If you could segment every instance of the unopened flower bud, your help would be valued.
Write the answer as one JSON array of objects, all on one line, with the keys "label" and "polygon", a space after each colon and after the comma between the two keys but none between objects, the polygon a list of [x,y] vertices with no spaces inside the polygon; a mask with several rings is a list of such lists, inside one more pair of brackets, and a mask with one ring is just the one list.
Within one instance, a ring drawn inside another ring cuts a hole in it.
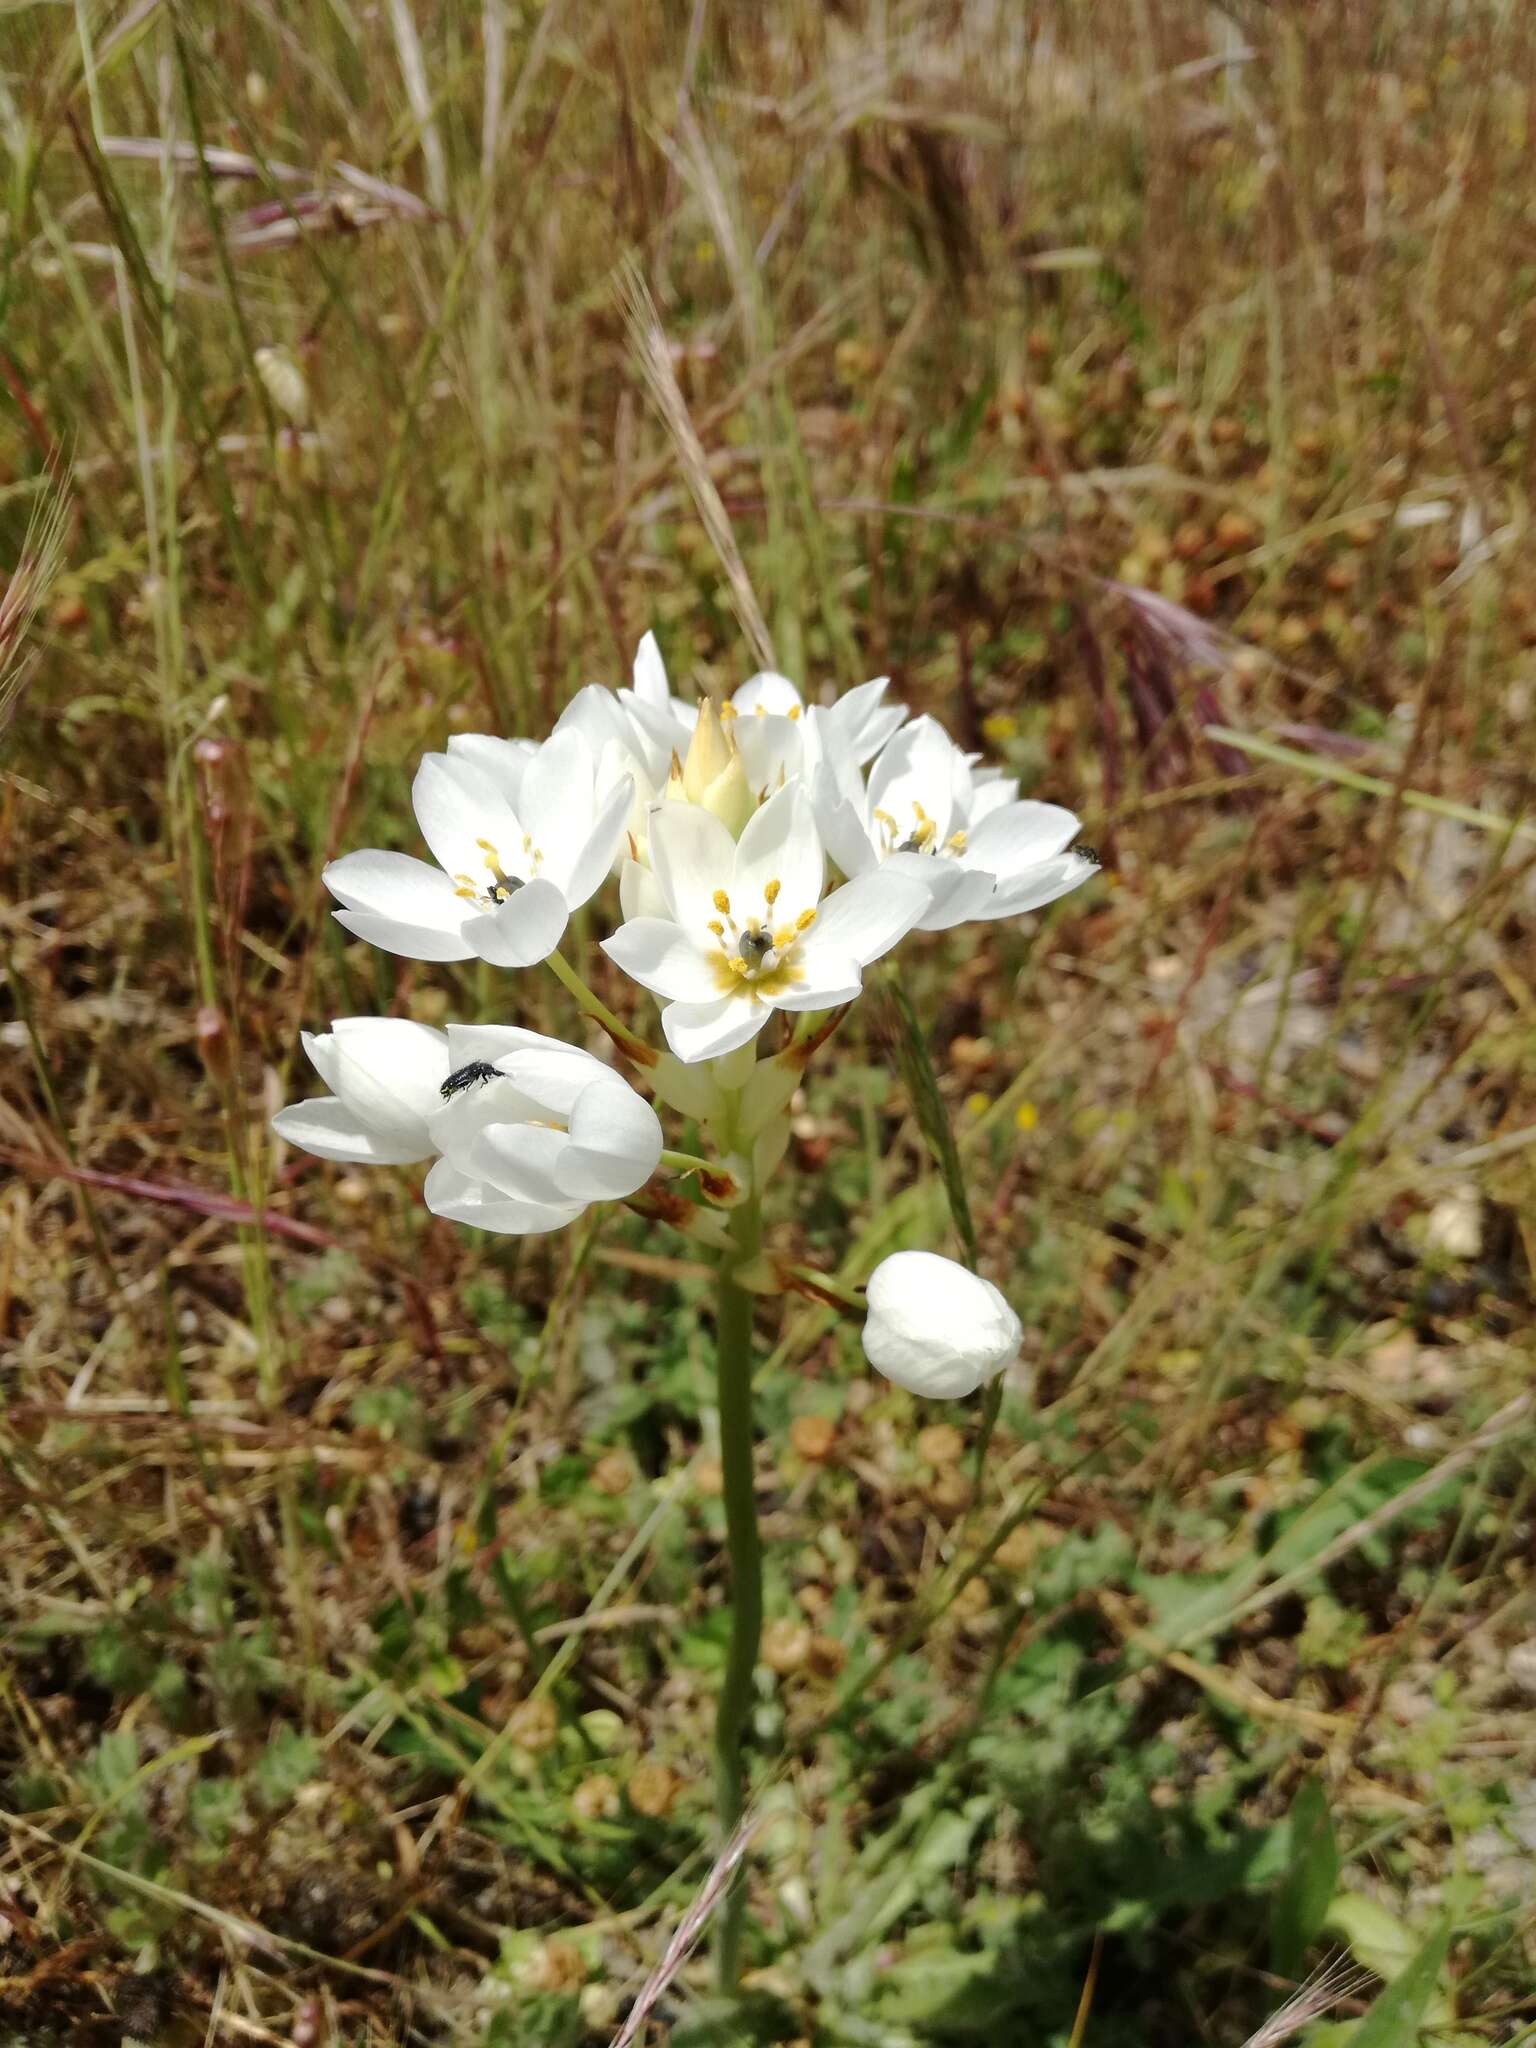
[{"label": "unopened flower bud", "polygon": [[686,756],[680,763],[675,759],[667,787],[667,798],[696,804],[718,818],[734,836],[738,836],[756,808],[735,740],[723,725],[712,699],[704,698]]},{"label": "unopened flower bud", "polygon": [[953,1398],[968,1395],[1002,1371],[1018,1354],[1023,1328],[998,1288],[950,1260],[928,1252],[908,1250],[889,1257],[876,1268],[867,1285],[868,1314],[861,1341],[870,1364],[895,1383],[924,1397]]}]

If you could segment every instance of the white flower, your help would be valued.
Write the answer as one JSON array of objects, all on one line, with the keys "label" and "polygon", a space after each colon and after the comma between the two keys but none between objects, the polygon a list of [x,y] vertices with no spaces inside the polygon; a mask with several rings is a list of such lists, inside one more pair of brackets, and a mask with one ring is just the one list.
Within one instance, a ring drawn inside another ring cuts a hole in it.
[{"label": "white flower", "polygon": [[859,994],[863,967],[894,945],[929,905],[927,890],[898,873],[872,872],[821,900],[825,862],[809,798],[797,784],[774,794],[749,820],[738,843],[718,819],[690,803],[666,803],[651,812],[650,828],[652,879],[661,913],[632,916],[603,947],[621,968],[664,1000],[663,1027],[671,1050],[686,1063],[719,1057],[752,1040],[773,1009],[799,1011],[831,1008]]},{"label": "white flower", "polygon": [[888,1257],[874,1271],[867,1284],[868,1315],[861,1338],[869,1363],[896,1384],[924,1397],[953,1398],[969,1395],[1016,1359],[1022,1338],[1022,1325],[997,1287],[950,1260],[925,1251],[904,1251]]},{"label": "white flower", "polygon": [[924,716],[895,733],[870,767],[867,789],[845,753],[826,752],[813,781],[817,820],[829,853],[850,878],[889,866],[926,881],[932,895],[929,909],[919,921],[921,930],[945,930],[968,920],[1011,917],[1047,905],[1088,879],[1098,865],[1090,855],[1070,849],[1080,828],[1077,816],[1060,806],[1018,799],[1016,782],[973,763],[934,720]]},{"label": "white flower", "polygon": [[419,768],[412,791],[417,821],[440,867],[401,854],[376,850],[354,853],[328,865],[322,878],[341,904],[337,920],[358,936],[389,951],[426,961],[479,957],[501,967],[524,967],[542,960],[560,943],[571,911],[586,902],[605,879],[615,859],[635,795],[634,781],[596,753],[588,734],[573,724],[536,748],[477,734],[451,740],[447,754],[428,754]]},{"label": "white flower", "polygon": [[806,706],[797,687],[787,677],[767,671],[754,675],[734,693],[729,706],[750,785],[761,797],[798,776],[810,780],[826,756],[845,759],[852,774],[870,760],[907,719],[904,706],[883,704],[888,678],[878,678],[849,690],[829,706]]},{"label": "white flower", "polygon": [[403,1164],[433,1157],[423,1194],[434,1213],[504,1234],[528,1234],[568,1225],[595,1199],[621,1199],[643,1185],[658,1164],[663,1136],[654,1110],[614,1071],[586,1052],[514,1026],[450,1026],[447,1034],[407,1020],[363,1017],[338,1020],[327,1034],[303,1036],[305,1050],[333,1095],[288,1106],[272,1120],[282,1139],[325,1158],[358,1163]]}]

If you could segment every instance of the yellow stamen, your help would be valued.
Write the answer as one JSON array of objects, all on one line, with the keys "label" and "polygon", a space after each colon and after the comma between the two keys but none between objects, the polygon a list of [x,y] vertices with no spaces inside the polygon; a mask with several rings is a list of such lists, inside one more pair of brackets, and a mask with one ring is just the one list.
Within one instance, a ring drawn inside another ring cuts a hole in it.
[{"label": "yellow stamen", "polygon": [[722,721],[733,720],[739,716],[738,708],[732,703],[728,701],[721,704],[718,715]]},{"label": "yellow stamen", "polygon": [[715,936],[723,941],[724,935],[724,925],[718,920],[708,920],[707,927]]},{"label": "yellow stamen", "polygon": [[968,836],[964,830],[958,830],[951,834],[945,844],[947,849],[957,854],[963,854],[967,848]]},{"label": "yellow stamen", "polygon": [[731,907],[727,893],[722,889],[713,892],[712,901],[715,908],[724,915],[729,915]]},{"label": "yellow stamen", "polygon": [[897,828],[897,822],[891,814],[884,810],[877,807],[873,812],[873,816],[876,821],[888,827],[894,832]]},{"label": "yellow stamen", "polygon": [[772,879],[765,886],[764,895],[766,905],[771,908],[776,902],[781,890],[781,881],[777,879]]},{"label": "yellow stamen", "polygon": [[918,849],[926,848],[935,836],[936,828],[933,820],[921,816],[920,822],[914,827],[910,842]]},{"label": "yellow stamen", "polygon": [[787,716],[790,721],[798,721],[801,715],[801,706],[795,705],[788,711]]},{"label": "yellow stamen", "polygon": [[795,922],[795,932],[804,932],[815,921],[817,914],[816,909],[806,909],[799,913]]},{"label": "yellow stamen", "polygon": [[920,803],[913,799],[912,807],[914,814],[919,823],[928,823],[927,815]]},{"label": "yellow stamen", "polygon": [[797,932],[793,926],[784,926],[775,930],[773,934],[773,944],[775,949],[781,951],[793,944]]}]

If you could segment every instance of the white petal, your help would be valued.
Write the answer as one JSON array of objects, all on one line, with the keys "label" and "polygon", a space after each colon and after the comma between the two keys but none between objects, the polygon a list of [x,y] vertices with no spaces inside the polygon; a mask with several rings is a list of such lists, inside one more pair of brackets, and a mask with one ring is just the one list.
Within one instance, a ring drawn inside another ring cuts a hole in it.
[{"label": "white petal", "polygon": [[803,712],[803,699],[799,690],[790,679],[776,672],[760,671],[736,690],[731,701],[740,715],[754,716],[760,713],[786,717],[792,712],[797,714]]},{"label": "white petal", "polygon": [[559,882],[569,873],[593,823],[595,758],[582,733],[571,729],[553,734],[544,744],[524,777],[520,816],[535,849],[543,854],[547,870]]},{"label": "white petal", "polygon": [[[475,949],[459,935],[438,928],[407,924],[394,917],[345,909],[334,912],[337,922],[357,937],[382,950],[402,957],[423,961],[448,961],[472,958]],[[459,907],[473,915],[473,907],[462,903]]]},{"label": "white petal", "polygon": [[612,743],[628,746],[632,744],[632,725],[625,711],[612,691],[599,684],[589,684],[580,689],[564,708],[555,723],[552,736],[574,731],[585,740],[593,760],[600,758],[606,746]]},{"label": "white petal", "polygon": [[804,979],[796,983],[787,991],[772,997],[774,1007],[793,1012],[813,1011],[833,1008],[855,999],[863,989],[861,963],[850,954],[841,955],[825,950],[815,957],[814,963],[805,962]]},{"label": "white petal", "polygon": [[412,803],[422,835],[447,877],[465,876],[482,887],[494,877],[487,850],[492,849],[507,875],[526,876],[529,871],[523,845],[524,831],[515,812],[488,773],[473,760],[463,755],[429,754],[422,759],[412,786]]},{"label": "white petal", "polygon": [[570,908],[575,909],[586,903],[609,875],[625,829],[635,793],[635,784],[631,777],[625,776],[612,786],[598,808],[586,837],[578,848],[563,880],[563,893]]},{"label": "white petal", "polygon": [[917,928],[928,932],[953,929],[964,923],[990,916],[995,896],[995,879],[989,871],[964,863],[946,860],[932,862],[934,866],[947,870],[951,880],[951,887],[936,890],[931,907],[919,921]]},{"label": "white petal", "polygon": [[[403,928],[436,931],[446,939],[456,939],[474,907],[455,894],[454,884],[441,870],[411,856],[380,850],[362,850],[328,863],[321,879],[346,910],[381,917]],[[463,951],[422,957],[467,958]]]},{"label": "white petal", "polygon": [[815,906],[821,895],[825,869],[823,851],[809,796],[800,785],[789,785],[771,796],[746,824],[735,852],[735,865],[731,883],[732,909],[738,919],[761,916],[766,912],[766,888],[772,880],[781,883],[773,918],[792,917],[803,909]]},{"label": "white petal", "polygon": [[620,906],[624,919],[668,917],[668,904],[651,868],[627,857],[622,864],[620,874]]},{"label": "white petal", "polygon": [[427,1205],[435,1214],[496,1233],[517,1235],[534,1234],[564,1227],[581,1215],[583,1205],[557,1207],[508,1199],[440,1160],[429,1172],[423,1190]]},{"label": "white petal", "polygon": [[1077,816],[1062,807],[1031,800],[1008,803],[981,818],[969,835],[966,848],[968,862],[992,871],[1004,885],[1022,870],[1061,854],[1081,829]]},{"label": "white petal", "polygon": [[472,916],[464,926],[464,937],[478,957],[503,968],[522,968],[542,962],[559,944],[570,916],[564,896],[554,883],[540,877],[521,885],[491,911]]},{"label": "white petal", "polygon": [[804,757],[801,723],[774,714],[736,719],[729,728],[738,746],[747,782],[752,791],[770,794],[802,772]]},{"label": "white petal", "polygon": [[815,923],[800,937],[794,956],[812,982],[818,979],[821,958],[851,957],[863,966],[880,957],[902,938],[931,906],[932,892],[924,883],[892,870],[889,863],[855,879],[830,894],[819,908]]},{"label": "white petal", "polygon": [[725,825],[704,809],[684,802],[661,803],[650,815],[649,845],[653,868],[674,920],[704,940],[706,924],[718,915],[713,903],[713,892],[729,886],[736,858],[736,845]]},{"label": "white petal", "polygon": [[826,850],[837,867],[850,878],[874,867],[879,855],[864,806],[864,792],[855,772],[850,774],[851,792],[832,759],[823,759],[812,782],[813,805],[818,828]]},{"label": "white petal", "polygon": [[711,1003],[671,1003],[662,1013],[663,1029],[672,1051],[687,1065],[718,1057],[745,1045],[756,1036],[771,1013],[769,1007],[742,995],[732,994]]},{"label": "white petal", "polygon": [[522,780],[528,764],[538,752],[538,743],[529,739],[510,740],[486,734],[454,734],[446,742],[446,751],[451,760],[465,760],[484,773],[516,813]]},{"label": "white petal", "polygon": [[721,994],[719,971],[699,944],[678,924],[670,919],[643,917],[628,921],[602,945],[602,950],[633,979],[667,1001],[712,1002]]},{"label": "white petal", "polygon": [[432,1148],[428,1140],[415,1147],[405,1140],[387,1138],[370,1129],[350,1108],[332,1096],[288,1105],[272,1118],[271,1127],[283,1141],[323,1158],[338,1162],[376,1164],[409,1164],[431,1155]]},{"label": "white petal", "polygon": [[504,1194],[522,1200],[560,1205],[576,1198],[560,1181],[560,1167],[570,1142],[565,1132],[523,1121],[488,1124],[466,1154],[454,1154],[454,1162],[474,1177],[481,1178]]},{"label": "white petal", "polygon": [[958,752],[948,734],[932,718],[923,717],[898,731],[881,752],[870,771],[868,791],[871,809],[883,809],[895,819],[899,838],[906,839],[918,823],[918,809],[933,824],[938,842],[948,837],[953,806],[954,761]]},{"label": "white petal", "polygon": [[640,640],[633,665],[632,680],[634,691],[641,700],[659,710],[666,710],[670,700],[670,686],[662,655],[653,632],[647,631]]},{"label": "white petal", "polygon": [[866,1287],[869,1311],[863,1334],[863,1348],[872,1365],[897,1384],[923,1396],[953,1399],[970,1393],[1004,1369],[1018,1354],[1023,1332],[1018,1319],[996,1286],[953,1262],[926,1251],[908,1251],[888,1257],[875,1270]]},{"label": "white petal", "polygon": [[989,918],[1013,917],[1046,906],[1075,889],[1097,872],[1097,864],[1078,853],[1068,852],[1025,873],[1008,886],[1000,885],[983,915]]},{"label": "white petal", "polygon": [[568,1146],[556,1166],[558,1182],[571,1197],[582,1199],[620,1199],[647,1182],[659,1162],[663,1139],[662,1128],[651,1106],[616,1075],[592,1083],[580,1096],[571,1115]]},{"label": "white petal", "polygon": [[448,1025],[449,1060],[454,1071],[479,1059],[498,1066],[528,1098],[540,1105],[542,1113],[564,1121],[578,1094],[596,1078],[612,1076],[613,1070],[584,1049],[521,1027],[497,1025]]},{"label": "white petal", "polygon": [[413,1020],[362,1016],[336,1020],[331,1029],[337,1052],[333,1083],[337,1095],[377,1130],[417,1135],[424,1131],[426,1117],[440,1106],[440,1087],[449,1070],[448,1042],[442,1032]]},{"label": "white petal", "polygon": [[340,1047],[333,1033],[313,1034],[301,1030],[301,1043],[306,1054],[327,1088],[334,1094],[337,1088],[337,1077],[340,1070],[341,1058]]}]

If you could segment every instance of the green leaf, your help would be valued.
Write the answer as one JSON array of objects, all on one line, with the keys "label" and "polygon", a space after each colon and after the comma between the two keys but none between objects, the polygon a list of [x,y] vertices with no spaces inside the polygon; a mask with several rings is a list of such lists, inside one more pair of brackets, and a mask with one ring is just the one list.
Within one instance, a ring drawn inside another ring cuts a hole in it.
[{"label": "green leaf", "polygon": [[1292,1845],[1290,1866],[1273,1899],[1270,1923],[1271,1967],[1283,1977],[1298,1977],[1307,1952],[1320,1934],[1337,1886],[1340,1862],[1323,1782],[1310,1778],[1301,1786],[1290,1815]]},{"label": "green leaf", "polygon": [[259,1803],[269,1810],[285,1805],[316,1775],[320,1759],[319,1745],[311,1738],[281,1724],[252,1768],[250,1776]]},{"label": "green leaf", "polygon": [[1352,2041],[1352,2048],[1413,2048],[1427,2009],[1437,1987],[1448,1952],[1451,1932],[1450,1923],[1445,1920],[1426,1940],[1398,1977],[1381,1992],[1363,2019]]}]

